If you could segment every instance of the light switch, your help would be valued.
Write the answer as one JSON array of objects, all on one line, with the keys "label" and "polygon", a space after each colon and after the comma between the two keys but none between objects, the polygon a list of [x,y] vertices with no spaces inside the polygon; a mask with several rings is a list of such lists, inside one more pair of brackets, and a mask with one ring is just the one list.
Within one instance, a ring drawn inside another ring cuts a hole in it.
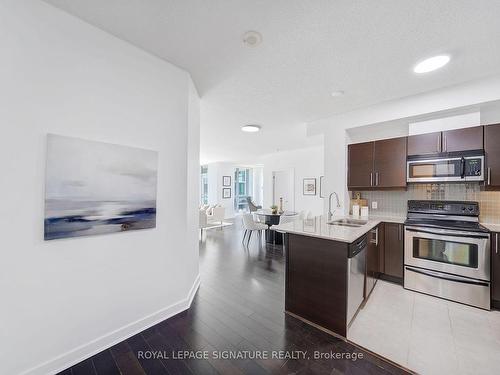
[{"label": "light switch", "polygon": [[371,203],[372,209],[376,209],[378,208],[378,204],[377,201],[374,201]]}]

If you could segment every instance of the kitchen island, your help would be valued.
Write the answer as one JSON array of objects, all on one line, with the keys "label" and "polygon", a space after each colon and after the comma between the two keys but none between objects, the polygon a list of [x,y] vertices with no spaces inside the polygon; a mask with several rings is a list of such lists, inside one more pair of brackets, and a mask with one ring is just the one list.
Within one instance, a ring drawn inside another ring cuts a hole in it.
[{"label": "kitchen island", "polygon": [[335,218],[332,223],[327,221],[325,217],[320,216],[313,219],[301,220],[271,227],[272,229],[285,233],[285,243],[286,251],[285,310],[287,314],[294,316],[325,331],[343,338],[347,337],[347,329],[358,308],[368,296],[375,283],[378,270],[379,256],[376,252],[379,240],[378,227],[382,222],[403,223],[405,218],[371,218],[361,221],[351,218]]}]

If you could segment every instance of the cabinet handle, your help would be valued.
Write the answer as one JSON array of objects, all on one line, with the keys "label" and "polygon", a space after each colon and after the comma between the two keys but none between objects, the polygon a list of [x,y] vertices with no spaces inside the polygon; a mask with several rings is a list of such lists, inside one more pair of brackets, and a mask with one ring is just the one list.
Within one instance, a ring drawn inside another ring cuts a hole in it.
[{"label": "cabinet handle", "polygon": [[443,138],[444,150],[442,151],[447,151],[447,138],[445,134],[444,133]]},{"label": "cabinet handle", "polygon": [[499,248],[498,244],[499,246],[498,241],[498,233],[496,233],[496,240],[495,251],[497,255],[498,253],[498,246]]},{"label": "cabinet handle", "polygon": [[403,227],[400,225],[398,225],[398,240],[401,241],[402,239],[402,234],[401,236],[402,231],[401,228]]},{"label": "cabinet handle", "polygon": [[378,226],[376,229],[372,230],[372,233],[375,234],[375,239],[373,240],[372,238],[371,243],[372,243],[376,245],[377,247],[378,245]]},{"label": "cabinet handle", "polygon": [[376,172],[375,177],[375,186],[378,186],[379,184],[379,174],[380,173]]},{"label": "cabinet handle", "polygon": [[370,186],[373,186],[373,172],[370,172]]},{"label": "cabinet handle", "polygon": [[487,176],[487,184],[490,185],[491,185],[491,169],[489,166],[487,169],[488,178]]},{"label": "cabinet handle", "polygon": [[441,140],[442,134],[441,132],[438,136],[437,145],[437,152],[441,152]]}]

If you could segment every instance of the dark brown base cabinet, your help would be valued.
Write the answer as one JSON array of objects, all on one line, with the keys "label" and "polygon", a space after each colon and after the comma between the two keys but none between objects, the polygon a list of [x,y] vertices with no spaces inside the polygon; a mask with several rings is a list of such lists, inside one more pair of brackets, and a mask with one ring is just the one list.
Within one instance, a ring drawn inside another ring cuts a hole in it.
[{"label": "dark brown base cabinet", "polygon": [[491,258],[491,291],[492,307],[500,310],[500,233],[491,233],[491,243],[492,247]]},{"label": "dark brown base cabinet", "polygon": [[404,247],[404,225],[402,224],[385,222],[384,227],[383,268],[382,272],[386,279],[397,282],[402,283],[403,279]]}]

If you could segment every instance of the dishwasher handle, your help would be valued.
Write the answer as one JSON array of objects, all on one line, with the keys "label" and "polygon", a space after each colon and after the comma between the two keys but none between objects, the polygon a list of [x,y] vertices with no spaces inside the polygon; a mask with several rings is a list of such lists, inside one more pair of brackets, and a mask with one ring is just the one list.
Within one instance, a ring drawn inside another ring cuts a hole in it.
[{"label": "dishwasher handle", "polygon": [[349,245],[348,252],[348,258],[351,258],[355,256],[367,248],[367,237],[366,235]]}]

